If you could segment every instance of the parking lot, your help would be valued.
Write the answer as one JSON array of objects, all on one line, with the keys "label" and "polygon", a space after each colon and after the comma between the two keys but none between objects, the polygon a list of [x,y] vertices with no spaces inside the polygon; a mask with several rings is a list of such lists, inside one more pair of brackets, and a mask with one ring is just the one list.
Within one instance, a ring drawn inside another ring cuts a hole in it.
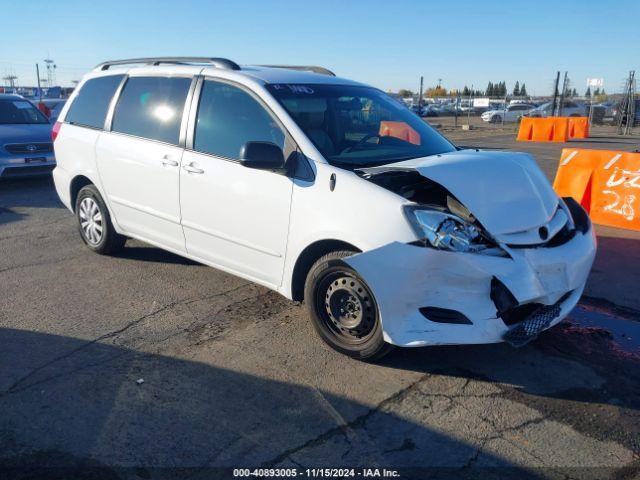
[{"label": "parking lot", "polygon": [[[291,303],[269,290],[133,240],[117,258],[95,255],[85,248],[77,234],[74,217],[59,203],[50,178],[0,182],[0,464],[19,467],[23,478],[38,478],[39,468],[74,465],[75,471],[92,471],[94,478],[164,478],[183,468],[183,478],[215,478],[216,467],[324,467],[331,466],[404,467],[408,478],[463,478],[476,475],[525,478],[529,475],[559,478],[636,478],[640,473],[640,297],[640,234],[598,226],[599,252],[582,302],[569,318],[521,350],[502,344],[397,350],[376,364],[357,362],[328,349],[317,337],[302,305]],[[618,137],[610,127],[595,127],[593,138],[568,144],[515,143],[514,126],[488,126],[473,118],[474,130],[453,129],[452,118],[428,119],[461,146],[529,151],[552,180],[563,146],[631,151],[640,148],[640,136]]]}]

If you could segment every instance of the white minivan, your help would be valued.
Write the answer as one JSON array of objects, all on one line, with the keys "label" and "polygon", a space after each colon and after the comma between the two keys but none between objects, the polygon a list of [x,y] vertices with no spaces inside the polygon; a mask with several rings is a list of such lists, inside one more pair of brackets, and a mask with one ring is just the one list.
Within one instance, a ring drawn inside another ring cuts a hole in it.
[{"label": "white minivan", "polygon": [[338,77],[322,67],[242,66],[220,58],[165,57],[105,62],[85,76],[61,112],[53,131],[57,167],[53,173],[58,196],[77,218],[81,238],[92,251],[104,254],[116,253],[131,237],[245,278],[307,304],[313,325],[324,341],[340,352],[362,359],[378,358],[395,346],[492,343],[504,340],[520,346],[565,317],[579,300],[595,255],[595,237],[587,214],[573,199],[559,199],[531,156],[521,153],[460,149],[403,106],[378,89]]}]

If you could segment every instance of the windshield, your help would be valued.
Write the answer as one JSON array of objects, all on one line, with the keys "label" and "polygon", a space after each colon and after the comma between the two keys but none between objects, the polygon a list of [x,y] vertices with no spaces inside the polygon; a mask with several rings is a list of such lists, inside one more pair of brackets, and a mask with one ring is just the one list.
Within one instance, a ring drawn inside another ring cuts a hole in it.
[{"label": "windshield", "polygon": [[37,109],[28,101],[23,99],[18,98],[16,99],[0,99],[0,124],[46,124],[50,121]]},{"label": "windshield", "polygon": [[368,167],[447,152],[456,151],[451,143],[403,105],[377,89],[357,86],[296,84],[273,84],[266,87],[283,106],[327,160],[331,164],[345,168]]}]

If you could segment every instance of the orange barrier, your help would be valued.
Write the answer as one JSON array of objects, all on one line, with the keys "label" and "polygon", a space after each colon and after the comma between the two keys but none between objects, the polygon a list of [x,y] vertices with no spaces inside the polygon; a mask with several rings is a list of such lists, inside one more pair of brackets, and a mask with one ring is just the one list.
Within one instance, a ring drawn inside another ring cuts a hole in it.
[{"label": "orange barrier", "polygon": [[592,191],[597,194],[592,195],[590,216],[595,223],[640,231],[640,209],[638,203],[640,196],[640,153],[634,153],[610,152],[615,154],[606,164],[602,165],[594,171],[592,186]]},{"label": "orange barrier", "polygon": [[517,141],[563,142],[568,141],[568,117],[554,117],[542,118],[522,117],[519,130],[517,137]]},{"label": "orange barrier", "polygon": [[553,189],[562,197],[571,196],[588,211],[593,222],[600,224],[640,231],[640,208],[638,202],[640,198],[640,153],[636,153],[602,150],[572,149],[563,149]]},{"label": "orange barrier", "polygon": [[594,169],[606,158],[612,158],[608,151],[576,149],[568,149],[564,148],[562,152],[560,161],[553,186],[554,190],[562,197],[572,197],[584,207],[589,213],[591,200],[590,196],[592,176]]},{"label": "orange barrier", "polygon": [[580,139],[589,138],[589,121],[588,117],[568,117],[568,135],[569,139]]}]

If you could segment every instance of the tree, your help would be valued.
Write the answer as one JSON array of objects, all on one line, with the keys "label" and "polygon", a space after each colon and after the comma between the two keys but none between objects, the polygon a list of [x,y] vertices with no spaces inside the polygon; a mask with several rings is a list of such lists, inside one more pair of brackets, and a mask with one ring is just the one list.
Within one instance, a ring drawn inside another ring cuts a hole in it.
[{"label": "tree", "polygon": [[516,83],[513,90],[513,96],[520,96],[520,90],[519,81],[516,81]]},{"label": "tree", "polygon": [[443,97],[447,95],[447,91],[444,87],[440,86],[435,86],[437,87],[432,87],[427,89],[425,96],[432,97]]},{"label": "tree", "polygon": [[600,94],[600,89],[601,88],[597,87],[594,92],[593,95],[595,96],[599,96]]},{"label": "tree", "polygon": [[466,96],[467,97],[471,95],[471,92],[469,88],[465,85],[462,92],[462,96]]},{"label": "tree", "polygon": [[527,96],[526,86],[525,83],[523,83],[520,89],[520,96],[525,97]]},{"label": "tree", "polygon": [[413,97],[414,93],[410,90],[406,89],[400,89],[398,93],[402,98],[404,98]]},{"label": "tree", "polygon": [[603,102],[607,100],[607,96],[605,91],[604,89],[600,89],[597,95],[594,92],[594,100],[598,102]]},{"label": "tree", "polygon": [[489,82],[485,91],[485,95],[490,97],[491,96],[493,95],[493,86],[492,82]]},{"label": "tree", "polygon": [[590,98],[591,96],[591,90],[589,85],[586,91],[584,96],[587,98]]}]

